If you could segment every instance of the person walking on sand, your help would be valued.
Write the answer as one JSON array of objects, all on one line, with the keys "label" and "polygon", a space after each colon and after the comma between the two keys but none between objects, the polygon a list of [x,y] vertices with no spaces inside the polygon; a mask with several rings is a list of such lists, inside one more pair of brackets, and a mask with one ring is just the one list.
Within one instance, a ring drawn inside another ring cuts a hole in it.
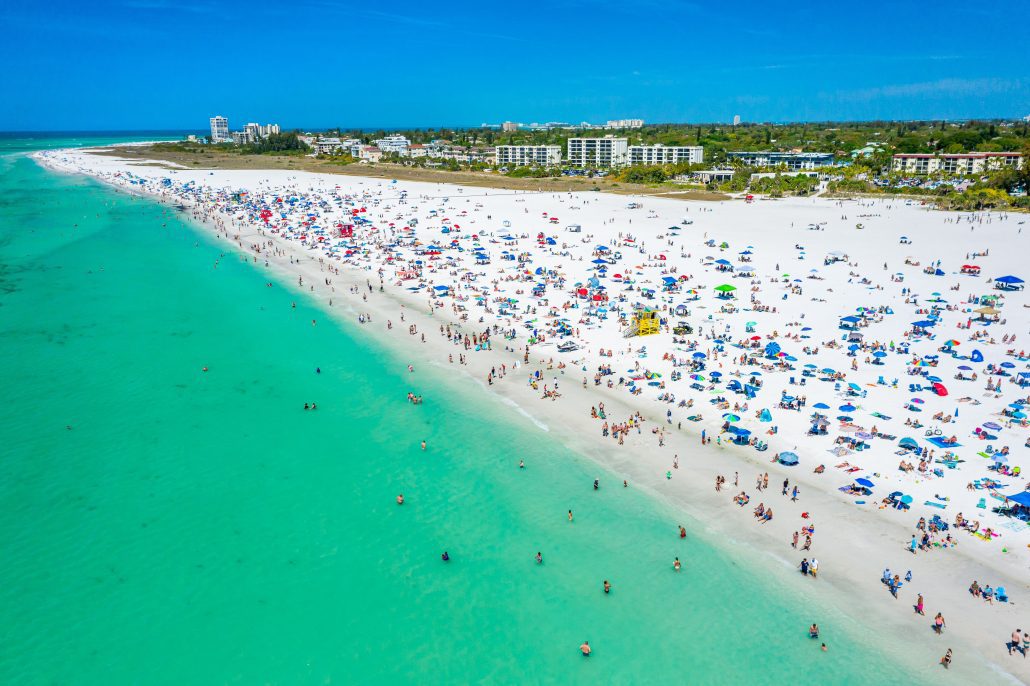
[{"label": "person walking on sand", "polygon": [[924,600],[922,594],[917,594],[917,601],[914,607],[916,613],[920,615],[924,615]]},{"label": "person walking on sand", "polygon": [[938,635],[942,634],[943,630],[946,626],[946,623],[941,613],[939,611],[934,618],[934,630]]},{"label": "person walking on sand", "polygon": [[1011,641],[1008,645],[1008,654],[1011,656],[1013,649],[1020,649],[1021,645],[1021,630],[1017,628],[1011,635]]}]

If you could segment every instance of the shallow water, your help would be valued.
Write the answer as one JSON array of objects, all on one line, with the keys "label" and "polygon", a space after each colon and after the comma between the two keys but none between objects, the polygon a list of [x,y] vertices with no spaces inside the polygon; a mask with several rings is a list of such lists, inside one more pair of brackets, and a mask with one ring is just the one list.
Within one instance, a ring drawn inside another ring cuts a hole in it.
[{"label": "shallow water", "polygon": [[[599,468],[565,449],[520,414],[468,383],[429,369],[408,375],[403,357],[364,340],[360,328],[335,324],[297,295],[236,257],[160,205],[38,167],[23,150],[71,142],[0,139],[0,381],[6,397],[0,408],[0,682],[7,683],[789,683],[861,683],[914,678],[864,627],[801,596],[794,587],[777,588],[727,553],[693,536],[684,544],[674,527],[684,516],[606,476],[600,492],[590,488]],[[822,654],[805,629],[817,620],[832,650]],[[425,406],[412,407],[404,399],[409,389],[426,396]],[[584,638],[596,649],[589,661],[577,655]],[[684,573],[671,571],[674,555],[685,561]],[[615,588],[608,597],[600,589],[606,577]],[[302,411],[304,401],[318,402],[317,412]]]}]

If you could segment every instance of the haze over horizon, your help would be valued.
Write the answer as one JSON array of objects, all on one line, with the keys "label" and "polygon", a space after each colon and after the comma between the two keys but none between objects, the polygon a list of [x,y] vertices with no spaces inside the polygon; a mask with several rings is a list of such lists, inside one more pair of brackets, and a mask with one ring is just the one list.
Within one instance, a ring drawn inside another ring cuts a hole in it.
[{"label": "haze over horizon", "polygon": [[737,114],[746,122],[1014,118],[1030,115],[1030,39],[1027,32],[998,33],[998,41],[962,40],[972,26],[1026,25],[1030,12],[1024,3],[1007,0],[976,5],[944,0],[928,12],[925,5],[873,3],[810,10],[767,6],[746,0],[728,9],[678,2],[611,6],[590,0],[560,0],[531,15],[463,1],[442,8],[400,0],[384,11],[352,2],[301,0],[292,4],[155,0],[105,0],[86,6],[61,0],[47,5],[5,3],[0,15],[8,30],[0,55],[8,66],[1,78],[7,98],[0,110],[0,130],[203,130],[210,115],[223,114],[235,125],[249,121],[276,122],[287,128],[467,127],[486,122],[600,121],[640,117],[649,123],[728,122]]}]

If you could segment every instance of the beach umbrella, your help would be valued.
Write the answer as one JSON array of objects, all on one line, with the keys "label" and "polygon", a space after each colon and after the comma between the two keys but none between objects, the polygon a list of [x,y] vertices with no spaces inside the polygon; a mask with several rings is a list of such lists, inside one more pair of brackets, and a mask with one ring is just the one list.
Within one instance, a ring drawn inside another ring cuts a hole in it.
[{"label": "beach umbrella", "polygon": [[728,284],[723,284],[718,286],[713,290],[719,291],[725,293],[731,292],[736,290],[736,287]]},{"label": "beach umbrella", "polygon": [[722,373],[717,371],[714,371],[710,372],[710,377],[714,378],[718,378],[722,376]]},{"label": "beach umbrella", "polygon": [[706,357],[706,354],[701,352],[696,352],[691,356],[696,359],[702,359]]},{"label": "beach umbrella", "polygon": [[905,504],[909,504],[913,501],[913,497],[910,495],[901,495],[900,501]]},{"label": "beach umbrella", "polygon": [[852,421],[852,417],[844,415],[837,416],[837,420],[844,422]]},{"label": "beach umbrella", "polygon": [[1015,411],[1017,412],[1013,412],[1012,417],[1020,420],[1025,419],[1027,415],[1024,412],[1020,411]]},{"label": "beach umbrella", "polygon": [[973,369],[970,366],[966,365],[962,365],[958,367],[959,370],[968,371]]},{"label": "beach umbrella", "polygon": [[831,407],[824,403],[821,402],[816,404],[812,406],[816,409],[831,409],[829,408]]},{"label": "beach umbrella", "polygon": [[780,463],[785,465],[790,466],[798,464],[799,458],[795,453],[790,451],[785,452],[781,453],[779,459]]},{"label": "beach umbrella", "polygon": [[1011,362],[1005,361],[1000,364],[1001,367],[1006,368],[1015,368],[1015,364]]},{"label": "beach umbrella", "polygon": [[918,404],[922,404],[924,403],[923,399],[916,397],[911,399],[911,402],[914,403]]},{"label": "beach umbrella", "polygon": [[856,479],[855,483],[861,486],[869,488],[873,487],[875,484],[868,479],[864,478]]},{"label": "beach umbrella", "polygon": [[873,353],[873,357],[879,358],[883,358],[887,356],[887,353],[882,351],[877,351]]},{"label": "beach umbrella", "polygon": [[740,420],[739,416],[731,413],[727,413],[722,415],[723,419],[724,419],[731,423],[736,422]]},{"label": "beach umbrella", "polygon": [[849,404],[846,404],[839,407],[839,410],[845,412],[852,412],[856,409],[858,409],[854,406]]}]

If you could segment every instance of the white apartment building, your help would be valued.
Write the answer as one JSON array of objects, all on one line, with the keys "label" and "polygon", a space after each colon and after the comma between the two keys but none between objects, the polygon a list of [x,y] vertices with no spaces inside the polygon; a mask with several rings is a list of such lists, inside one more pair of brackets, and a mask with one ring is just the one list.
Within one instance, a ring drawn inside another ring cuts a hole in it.
[{"label": "white apartment building", "polygon": [[494,148],[495,152],[496,164],[500,166],[523,166],[527,165],[554,166],[561,163],[561,147],[556,145],[501,145]]},{"label": "white apartment building", "polygon": [[227,118],[223,116],[215,116],[210,118],[210,127],[212,142],[217,143],[230,140],[229,127]]},{"label": "white apartment building", "polygon": [[336,137],[327,137],[325,138],[319,138],[312,144],[317,154],[332,154],[339,151],[351,152],[352,147],[356,145],[360,147],[361,143],[356,139],[348,139],[342,140]]},{"label": "white apartment building", "polygon": [[982,153],[939,154],[895,154],[892,159],[892,171],[914,174],[926,174],[939,173],[958,175],[975,174],[987,171],[1003,169],[1007,167],[1019,169],[1024,165],[1023,155],[1018,152],[986,152]]},{"label": "white apartment building", "polygon": [[609,137],[600,138],[570,138],[567,142],[567,163],[572,166],[586,168],[602,168],[622,166],[626,164],[628,159],[628,139]]},{"label": "white apartment building", "polygon": [[411,141],[402,135],[392,135],[385,138],[373,141],[375,145],[382,153],[386,154],[391,153],[402,154],[408,150]]},{"label": "white apartment building", "polygon": [[501,128],[503,132],[516,132],[519,128],[519,124],[515,122],[510,121],[506,121],[502,123]]},{"label": "white apartment building", "polygon": [[703,146],[666,146],[662,144],[653,145],[636,145],[628,147],[628,161],[630,165],[653,165],[686,163],[695,164],[703,163]]},{"label": "white apartment building", "polygon": [[605,128],[612,129],[639,128],[643,127],[645,121],[641,119],[621,119],[619,120],[608,120],[606,124]]}]

